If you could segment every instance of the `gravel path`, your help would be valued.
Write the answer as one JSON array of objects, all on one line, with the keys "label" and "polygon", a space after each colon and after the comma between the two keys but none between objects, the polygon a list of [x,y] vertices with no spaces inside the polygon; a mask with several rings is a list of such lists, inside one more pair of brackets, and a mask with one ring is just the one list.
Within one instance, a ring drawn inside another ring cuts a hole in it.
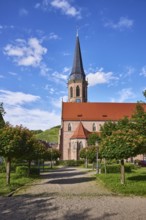
[{"label": "gravel path", "polygon": [[43,174],[42,175],[42,180],[38,181],[31,185],[27,187],[20,190],[11,197],[0,197],[0,220],[46,220],[89,220],[146,220],[146,198],[136,197],[127,197],[117,196],[113,195],[99,183],[96,183],[94,175],[92,173],[88,173],[83,170],[74,168],[62,168],[58,170],[59,171]]}]

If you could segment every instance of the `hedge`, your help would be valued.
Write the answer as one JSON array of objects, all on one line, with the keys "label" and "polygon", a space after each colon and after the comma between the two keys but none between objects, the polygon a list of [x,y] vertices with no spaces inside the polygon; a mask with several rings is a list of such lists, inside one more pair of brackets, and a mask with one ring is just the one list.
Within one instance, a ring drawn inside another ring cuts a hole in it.
[{"label": "hedge", "polygon": [[[110,165],[106,165],[106,172],[109,173],[119,173],[121,168],[120,164],[112,164]],[[125,164],[125,172],[131,172],[133,168],[134,170],[135,166],[132,164]],[[104,173],[105,171],[104,165],[102,163],[101,165],[101,173]]]},{"label": "hedge", "polygon": [[20,176],[24,176],[24,177],[28,176],[28,167],[26,166],[17,166],[16,169],[16,174]]}]

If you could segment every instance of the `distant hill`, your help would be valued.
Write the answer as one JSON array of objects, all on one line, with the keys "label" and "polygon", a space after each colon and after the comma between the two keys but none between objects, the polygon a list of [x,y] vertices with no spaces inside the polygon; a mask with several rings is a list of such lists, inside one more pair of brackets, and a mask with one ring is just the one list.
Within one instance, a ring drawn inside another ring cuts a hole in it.
[{"label": "distant hill", "polygon": [[58,126],[56,126],[52,128],[46,130],[35,135],[37,139],[43,140],[49,142],[54,143],[58,143],[58,137],[60,126],[59,124]]}]

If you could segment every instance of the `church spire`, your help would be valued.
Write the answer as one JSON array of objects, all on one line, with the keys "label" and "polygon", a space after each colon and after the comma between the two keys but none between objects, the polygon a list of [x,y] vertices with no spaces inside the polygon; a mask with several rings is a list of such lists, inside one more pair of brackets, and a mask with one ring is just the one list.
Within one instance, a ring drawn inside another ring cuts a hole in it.
[{"label": "church spire", "polygon": [[83,65],[81,51],[80,47],[80,43],[78,34],[78,30],[77,32],[76,39],[76,44],[75,48],[74,57],[72,69],[70,76],[71,79],[83,79],[83,80],[85,79],[85,75]]},{"label": "church spire", "polygon": [[78,33],[77,31],[76,40],[75,51],[74,56],[73,65],[71,73],[69,77],[68,84],[68,101],[71,102],[87,102],[87,90],[88,82],[86,81],[86,77],[84,71],[82,59],[80,45]]}]

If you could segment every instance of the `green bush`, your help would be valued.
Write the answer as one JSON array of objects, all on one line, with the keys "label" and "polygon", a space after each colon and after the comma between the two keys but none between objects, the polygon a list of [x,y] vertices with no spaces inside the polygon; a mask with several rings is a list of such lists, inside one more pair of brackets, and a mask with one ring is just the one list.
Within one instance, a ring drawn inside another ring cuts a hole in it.
[{"label": "green bush", "polygon": [[30,175],[40,175],[40,169],[35,167],[31,168],[30,169]]},{"label": "green bush", "polygon": [[6,167],[4,163],[3,163],[1,164],[0,165],[0,173],[5,173],[6,171]]},{"label": "green bush", "polygon": [[60,166],[61,165],[68,166],[70,167],[71,166],[79,166],[83,164],[84,164],[84,160],[65,160],[63,161],[59,161]]},{"label": "green bush", "polygon": [[[107,173],[120,173],[121,166],[119,165],[121,164],[112,164],[110,165],[106,165],[106,169]],[[134,165],[132,164],[125,164],[125,172],[131,172],[132,170],[133,168],[134,170]],[[103,163],[101,166],[101,173],[104,173],[105,172]]]},{"label": "green bush", "polygon": [[28,167],[26,166],[17,166],[16,169],[16,173],[17,175],[25,177],[28,176]]}]

